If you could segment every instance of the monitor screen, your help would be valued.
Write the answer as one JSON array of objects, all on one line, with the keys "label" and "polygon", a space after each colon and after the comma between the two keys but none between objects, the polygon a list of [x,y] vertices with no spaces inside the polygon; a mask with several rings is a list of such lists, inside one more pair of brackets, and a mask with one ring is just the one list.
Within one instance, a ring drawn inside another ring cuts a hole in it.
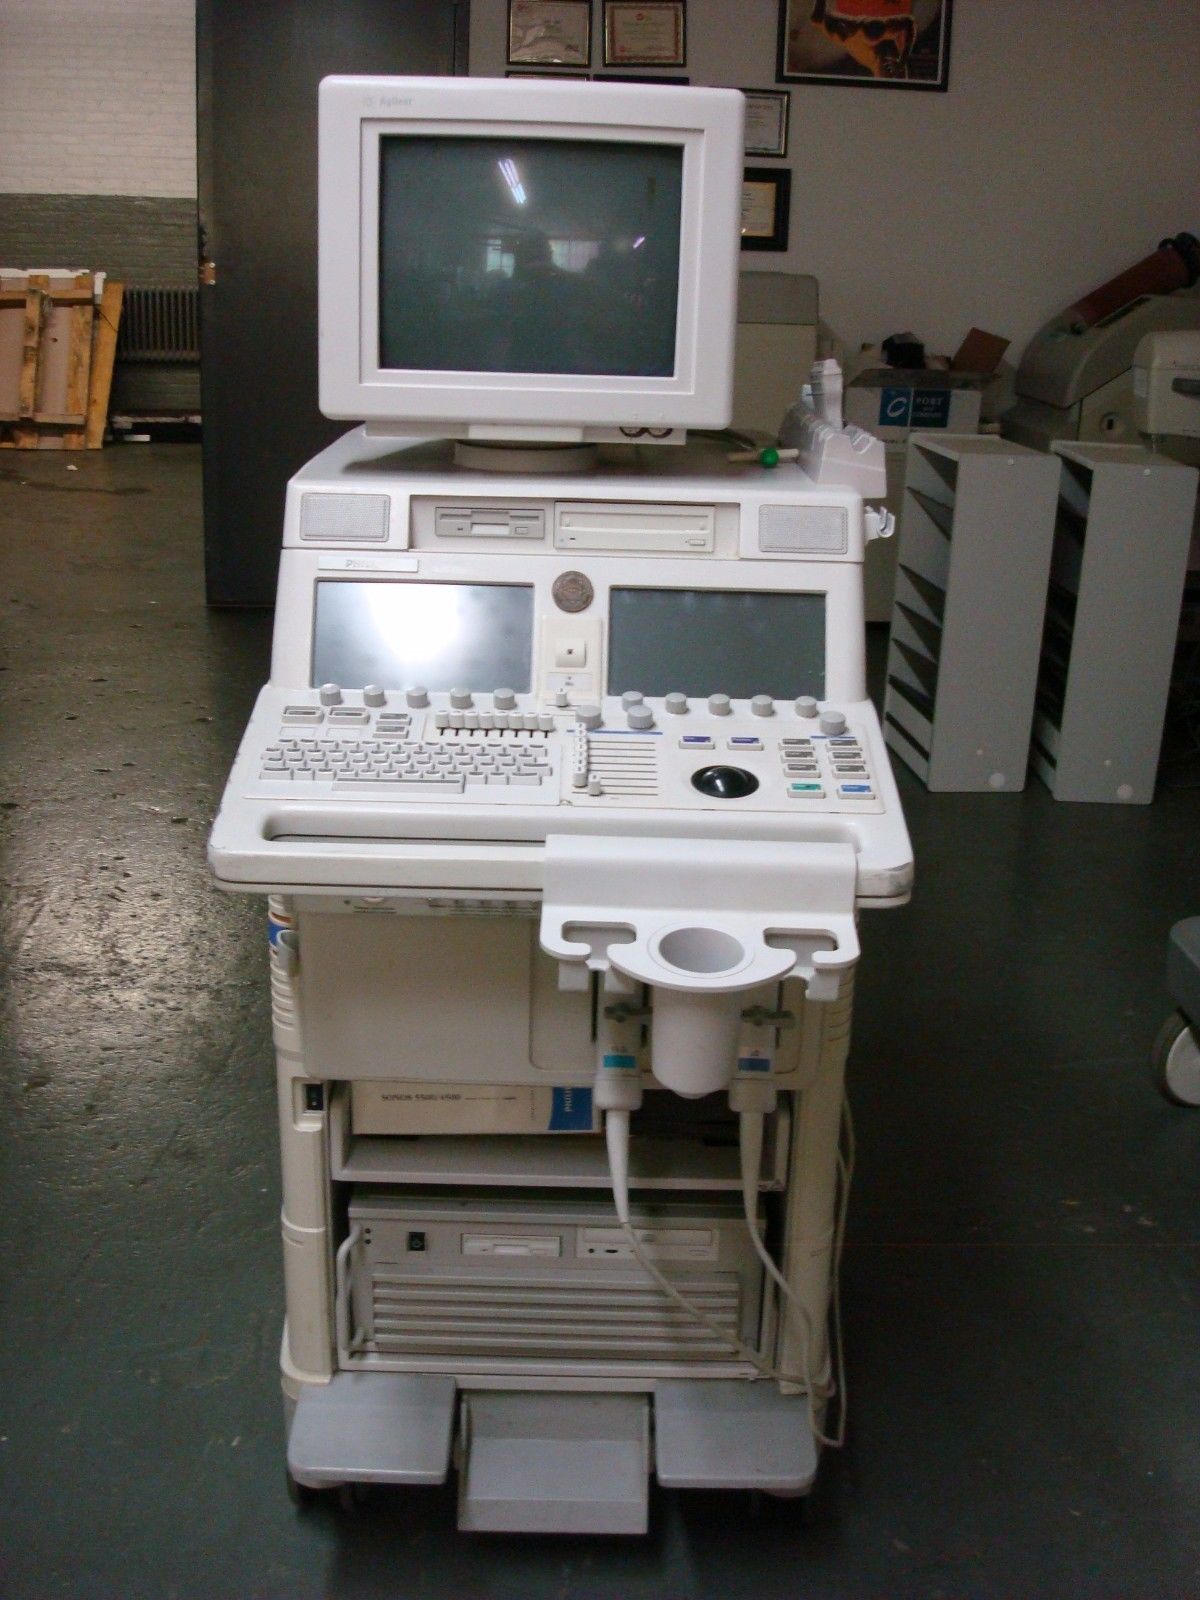
[{"label": "monitor screen", "polygon": [[482,693],[503,686],[522,693],[532,686],[533,587],[503,584],[319,581],[316,586],[313,683],[335,682],[344,687],[360,688],[371,682],[386,688],[422,686],[435,691],[461,687]]},{"label": "monitor screen", "polygon": [[720,691],[738,699],[764,693],[780,700],[804,694],[825,697],[825,594],[799,593],[613,588],[610,597],[610,638],[608,688],[612,695],[635,689],[657,697],[676,690],[696,698]]},{"label": "monitor screen", "polygon": [[661,377],[675,376],[683,165],[680,145],[529,137],[391,135],[382,138],[380,152],[379,361],[381,369]]}]

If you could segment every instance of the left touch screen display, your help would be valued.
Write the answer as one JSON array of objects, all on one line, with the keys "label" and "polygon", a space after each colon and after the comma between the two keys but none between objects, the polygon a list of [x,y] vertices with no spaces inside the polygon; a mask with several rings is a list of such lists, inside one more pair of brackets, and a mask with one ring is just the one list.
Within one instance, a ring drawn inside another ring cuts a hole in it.
[{"label": "left touch screen display", "polygon": [[374,682],[388,689],[421,685],[434,691],[460,687],[485,693],[501,685],[523,693],[532,687],[533,588],[525,585],[336,581],[317,582],[312,682],[334,682],[352,689]]}]

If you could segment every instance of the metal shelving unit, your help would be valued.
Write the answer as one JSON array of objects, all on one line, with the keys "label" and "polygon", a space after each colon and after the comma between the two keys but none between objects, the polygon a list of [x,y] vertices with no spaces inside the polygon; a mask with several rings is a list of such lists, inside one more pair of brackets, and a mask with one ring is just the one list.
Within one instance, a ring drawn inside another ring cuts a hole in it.
[{"label": "metal shelving unit", "polygon": [[887,673],[884,719],[888,746],[934,791],[1015,791],[1025,787],[1047,581],[1049,572],[1060,464],[1056,458],[990,436],[963,435],[913,439],[909,442]]},{"label": "metal shelving unit", "polygon": [[1058,800],[1147,804],[1153,797],[1197,493],[1198,471],[1135,445],[1058,442],[1052,448],[1063,462],[1039,674],[1031,765]]}]

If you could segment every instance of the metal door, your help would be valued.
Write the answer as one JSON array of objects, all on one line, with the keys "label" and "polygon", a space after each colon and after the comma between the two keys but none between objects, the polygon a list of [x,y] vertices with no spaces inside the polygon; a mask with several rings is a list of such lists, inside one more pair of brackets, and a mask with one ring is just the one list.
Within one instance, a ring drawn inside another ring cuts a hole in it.
[{"label": "metal door", "polygon": [[323,420],[317,407],[317,84],[330,73],[445,74],[466,71],[466,0],[210,0],[197,0],[198,132],[205,550],[208,600],[213,605],[270,605],[274,596],[286,480],[304,461],[350,425]]}]

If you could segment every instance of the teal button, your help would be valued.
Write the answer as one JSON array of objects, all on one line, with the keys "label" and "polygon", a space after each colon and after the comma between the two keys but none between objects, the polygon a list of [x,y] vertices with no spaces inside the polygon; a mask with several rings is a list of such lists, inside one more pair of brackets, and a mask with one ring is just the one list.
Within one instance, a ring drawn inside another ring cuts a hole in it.
[{"label": "teal button", "polygon": [[823,787],[820,782],[800,782],[796,783],[792,783],[789,787],[792,793],[812,793],[821,792]]}]

